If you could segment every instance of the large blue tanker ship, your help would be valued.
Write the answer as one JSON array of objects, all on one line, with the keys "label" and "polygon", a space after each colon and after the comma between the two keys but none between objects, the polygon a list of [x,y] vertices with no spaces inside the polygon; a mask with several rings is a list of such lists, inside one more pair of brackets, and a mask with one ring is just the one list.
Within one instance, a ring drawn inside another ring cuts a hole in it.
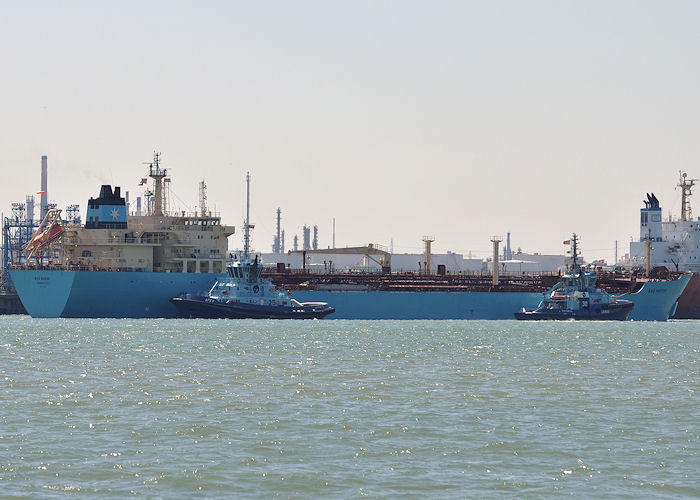
[{"label": "large blue tanker ship", "polygon": [[[12,280],[28,313],[34,317],[124,317],[135,318],[158,317],[167,318],[180,317],[182,313],[168,300],[180,292],[205,293],[217,279],[211,274],[189,273],[46,270],[16,269],[11,271]],[[294,297],[301,302],[328,302],[336,308],[333,319],[512,319],[514,311],[538,306],[543,294],[534,292],[446,291],[295,290]],[[638,292],[618,296],[635,304],[630,320],[665,321],[674,313],[678,298],[690,279],[690,274],[685,274],[675,280],[646,282]]]},{"label": "large blue tanker ship", "polygon": [[[100,196],[89,200],[85,226],[66,226],[61,238],[36,249],[35,259],[9,270],[10,277],[27,312],[34,317],[175,318],[183,315],[169,300],[181,294],[205,295],[217,280],[224,277],[227,259],[226,238],[234,232],[233,227],[222,225],[219,217],[213,216],[203,207],[198,214],[167,213],[162,190],[167,171],[160,167],[160,156],[156,153],[147,175],[155,182],[148,192],[145,212],[130,213],[118,187],[102,186]],[[301,302],[328,302],[336,308],[332,318],[345,319],[512,319],[516,310],[536,307],[542,299],[542,292],[550,286],[480,288],[460,287],[447,291],[413,289],[385,290],[370,287],[294,289],[294,297]],[[635,302],[631,320],[666,320],[674,313],[678,299],[690,279],[690,275],[683,275],[676,279],[645,282],[639,291],[618,297]],[[382,281],[402,280],[400,275],[382,275]]]}]

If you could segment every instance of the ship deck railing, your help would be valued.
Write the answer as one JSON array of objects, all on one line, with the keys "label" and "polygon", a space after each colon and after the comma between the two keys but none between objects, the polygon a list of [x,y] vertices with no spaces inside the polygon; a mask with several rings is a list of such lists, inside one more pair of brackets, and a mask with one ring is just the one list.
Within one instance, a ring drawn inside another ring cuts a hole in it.
[{"label": "ship deck railing", "polygon": [[383,290],[457,290],[467,288],[483,290],[527,290],[534,289],[542,291],[551,287],[560,279],[557,273],[520,274],[511,276],[502,276],[498,285],[493,285],[491,274],[481,273],[437,275],[439,274],[399,273],[384,274],[380,273],[333,272],[294,270],[286,270],[282,272],[266,269],[263,274],[275,283],[300,289],[311,289],[331,287],[365,286],[370,289]]},{"label": "ship deck railing", "polygon": [[[109,267],[93,265],[87,265],[71,264],[67,265],[59,264],[45,264],[14,264],[8,267],[14,270],[38,270],[61,271],[122,272],[168,272],[177,273],[184,272],[178,267],[157,266],[152,269],[144,267]],[[187,274],[210,274],[215,275],[224,274],[224,271],[218,271],[209,269],[208,271],[188,271]],[[202,261],[219,262],[223,259],[196,259]],[[195,259],[186,259],[194,261]]]},{"label": "ship deck railing", "polygon": [[[85,238],[81,238],[80,243],[81,246],[105,246],[121,244],[150,246],[159,245],[165,240],[165,237],[156,237],[149,235],[145,237],[140,237],[126,236],[123,234],[105,238],[99,238],[93,237]],[[76,237],[70,234],[69,234],[65,236],[70,240]]]},{"label": "ship deck railing", "polygon": [[[447,271],[443,274],[434,273],[428,274],[415,271],[405,271],[401,270],[388,273],[383,273],[378,269],[360,269],[356,268],[348,269],[336,269],[320,268],[315,267],[299,268],[286,268],[282,273],[288,275],[321,275],[366,276],[375,276],[384,277],[388,276],[397,277],[409,277],[415,279],[422,279],[433,280],[443,278],[447,279],[472,278],[476,277],[492,279],[492,273],[487,271],[474,271],[470,270],[458,271]],[[552,271],[530,271],[516,272],[508,271],[506,272],[499,272],[499,278],[522,278],[546,276],[554,276],[561,277],[560,273]],[[273,274],[280,273],[275,266],[264,267],[265,274]]]},{"label": "ship deck railing", "polygon": [[[562,278],[558,272],[525,273],[510,275],[500,275],[498,284],[493,286],[491,273],[478,272],[435,274],[430,275],[412,272],[384,274],[380,273],[362,273],[342,271],[330,272],[321,270],[287,269],[283,271],[265,269],[263,275],[271,280],[277,285],[299,290],[366,290],[447,291],[509,291],[544,292],[556,284]],[[659,279],[678,279],[675,275],[664,278],[649,278],[638,273],[619,271],[617,272],[602,272],[598,274],[598,285],[609,293],[618,294],[637,292],[646,281],[655,281]]]},{"label": "ship deck railing", "polygon": [[102,266],[90,265],[73,265],[51,264],[40,264],[36,265],[30,264],[15,264],[10,266],[10,269],[15,270],[39,270],[62,271],[106,271],[135,272],[148,272],[147,268],[124,267],[112,268],[107,268]]}]

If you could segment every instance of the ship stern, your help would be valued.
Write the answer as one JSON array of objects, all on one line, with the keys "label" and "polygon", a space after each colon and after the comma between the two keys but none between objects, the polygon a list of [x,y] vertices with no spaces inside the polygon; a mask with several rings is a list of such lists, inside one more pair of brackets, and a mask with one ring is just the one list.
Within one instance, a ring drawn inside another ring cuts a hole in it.
[{"label": "ship stern", "polygon": [[74,281],[76,272],[63,270],[19,269],[9,271],[12,282],[24,307],[29,315],[36,318],[55,318],[61,316],[70,296]]}]

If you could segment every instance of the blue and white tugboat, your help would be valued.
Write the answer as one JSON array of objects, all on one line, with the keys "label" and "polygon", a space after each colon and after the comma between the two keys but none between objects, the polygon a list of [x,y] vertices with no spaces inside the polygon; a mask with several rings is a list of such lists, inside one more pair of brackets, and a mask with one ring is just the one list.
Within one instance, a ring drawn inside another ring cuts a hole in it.
[{"label": "blue and white tugboat", "polygon": [[270,280],[261,277],[263,267],[257,257],[251,258],[249,250],[250,230],[253,226],[249,224],[249,195],[250,177],[248,173],[247,178],[247,208],[244,237],[244,251],[240,257],[235,257],[227,266],[227,277],[217,281],[205,296],[189,294],[182,294],[169,300],[186,316],[193,318],[222,318],[241,319],[248,318],[271,319],[320,319],[336,311],[325,302],[309,302],[301,303],[293,299],[287,290],[277,290]]},{"label": "blue and white tugboat", "polygon": [[515,314],[515,318],[519,320],[627,320],[634,307],[634,302],[626,300],[621,300],[601,289],[596,287],[597,275],[592,272],[587,272],[577,263],[577,235],[573,234],[572,243],[573,262],[571,272],[564,275],[560,281],[544,294],[544,298],[537,308],[529,310],[525,308]]}]

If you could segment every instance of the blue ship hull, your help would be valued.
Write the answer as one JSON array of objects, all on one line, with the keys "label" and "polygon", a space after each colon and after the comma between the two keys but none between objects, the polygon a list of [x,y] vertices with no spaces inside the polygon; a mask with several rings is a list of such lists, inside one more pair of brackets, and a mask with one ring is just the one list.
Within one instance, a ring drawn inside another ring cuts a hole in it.
[{"label": "blue ship hull", "polygon": [[[220,276],[211,274],[36,270],[10,270],[11,278],[28,313],[34,317],[49,317],[170,318],[184,316],[169,300],[182,293],[205,294]],[[326,302],[335,309],[332,319],[492,319],[496,320],[513,319],[514,313],[524,308],[536,308],[543,297],[541,293],[513,292],[464,292],[350,291],[294,290],[294,298],[301,302]],[[647,282],[638,293],[619,296],[636,304],[629,319],[640,320],[666,321],[675,311],[678,298],[690,279],[690,275],[683,275],[678,280]]]}]

